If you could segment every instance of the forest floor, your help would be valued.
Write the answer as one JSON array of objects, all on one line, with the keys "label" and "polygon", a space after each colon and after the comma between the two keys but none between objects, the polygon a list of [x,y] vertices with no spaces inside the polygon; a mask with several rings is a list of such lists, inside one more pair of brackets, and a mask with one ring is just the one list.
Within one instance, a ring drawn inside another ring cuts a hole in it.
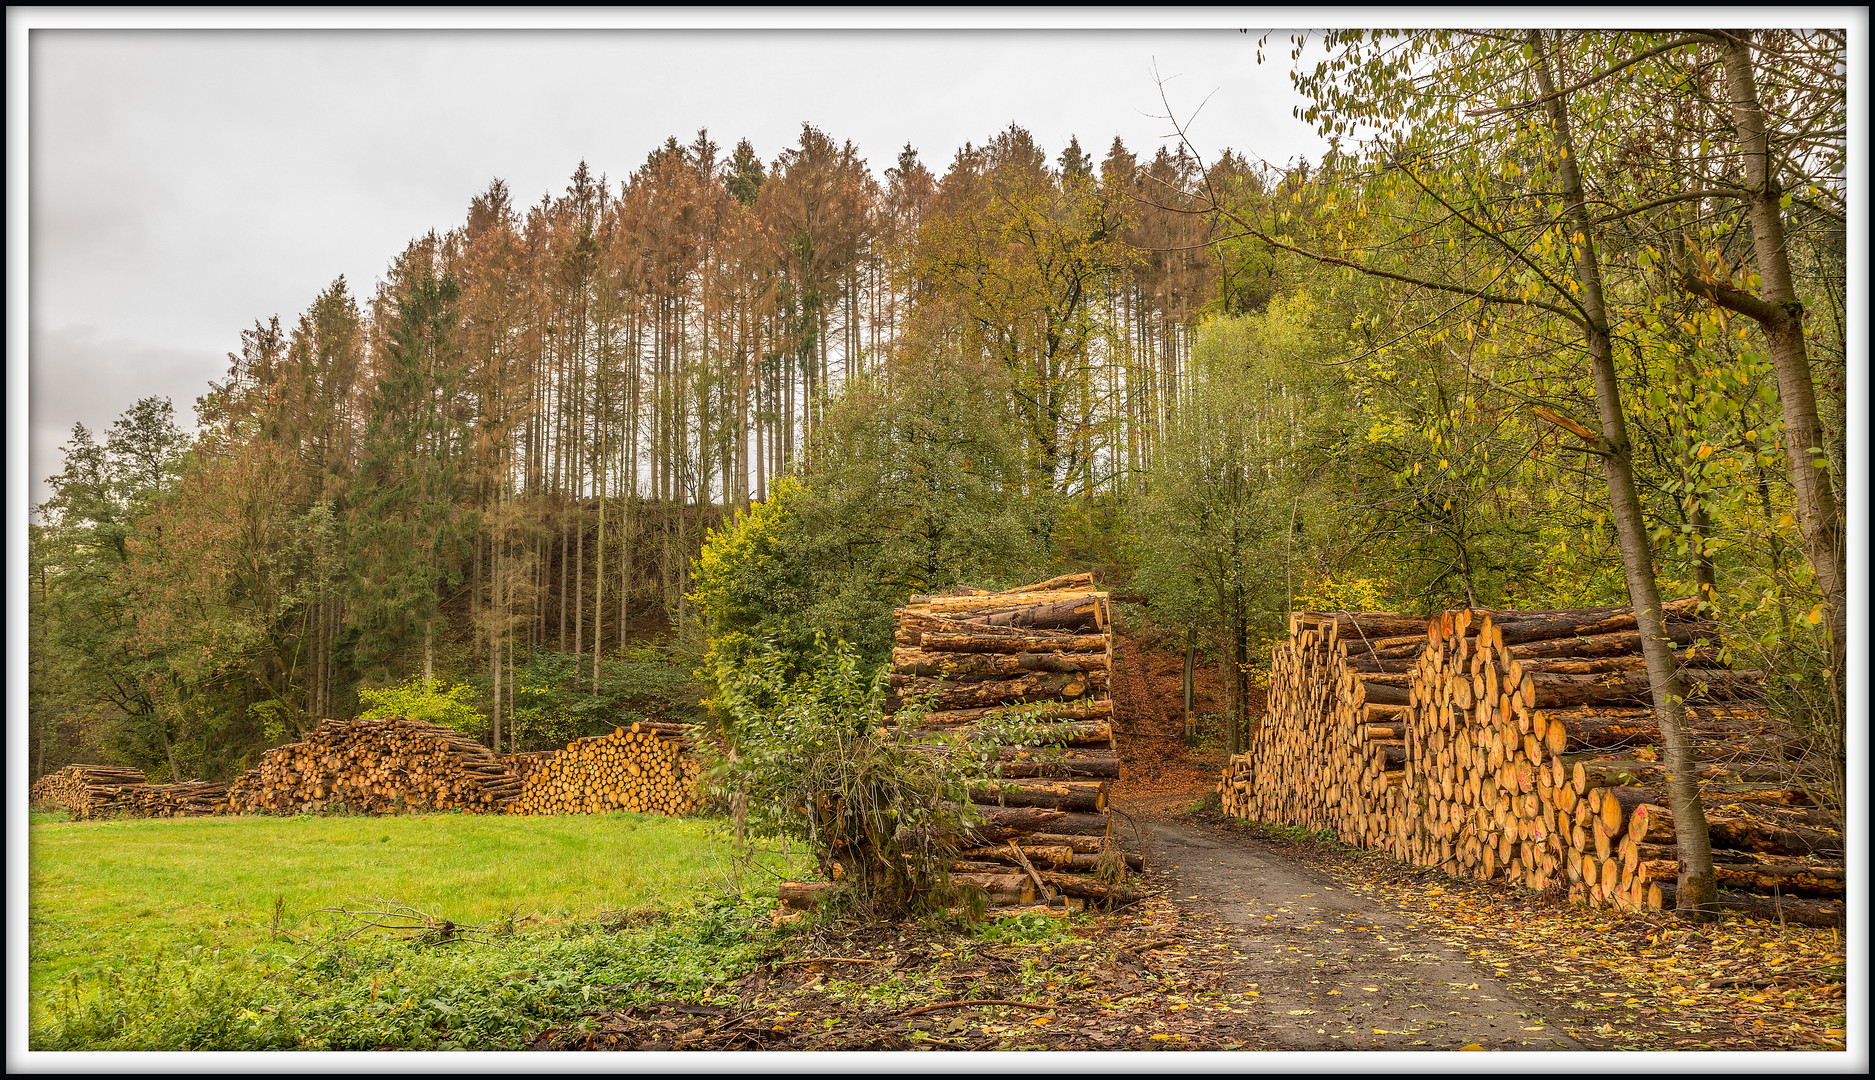
[{"label": "forest floor", "polygon": [[[1139,903],[1072,922],[1035,918],[990,925],[973,934],[832,922],[779,936],[752,972],[709,1007],[678,1001],[595,1013],[539,1037],[536,1049],[999,1050],[1841,1050],[1845,1041],[1845,961],[1841,932],[1733,919],[1699,928],[1662,914],[1591,912],[1523,889],[1459,880],[1376,853],[1220,817],[1210,799],[1224,754],[1183,740],[1179,658],[1122,634],[1116,695],[1122,772],[1111,803],[1148,859]],[[1218,712],[1215,672],[1200,672],[1198,713]]]},{"label": "forest floor", "polygon": [[740,1050],[1843,1050],[1846,1037],[1844,952],[1840,933],[1734,919],[1698,928],[1664,915],[1591,912],[1520,889],[1458,880],[1375,853],[1196,813],[1162,816],[1134,804],[1149,860],[1141,902],[1071,923],[1034,918],[981,928],[975,934],[834,922],[778,937],[751,973],[704,1007],[677,1000],[592,1015],[540,1036],[535,1049]]}]

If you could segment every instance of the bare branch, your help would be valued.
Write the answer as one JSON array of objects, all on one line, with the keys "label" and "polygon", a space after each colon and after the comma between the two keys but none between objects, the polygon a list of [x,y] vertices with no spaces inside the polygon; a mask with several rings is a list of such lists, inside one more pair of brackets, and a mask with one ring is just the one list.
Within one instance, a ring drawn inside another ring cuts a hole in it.
[{"label": "bare branch", "polygon": [[1603,224],[1663,206],[1680,202],[1722,198],[1743,199],[1749,197],[1749,193],[1742,190],[1729,188],[1712,188],[1682,193],[1661,198],[1638,206],[1622,209],[1595,219],[1596,224]]},{"label": "bare branch", "polygon": [[1710,301],[1729,310],[1745,315],[1767,326],[1775,323],[1783,313],[1779,307],[1752,294],[1696,278],[1689,274],[1683,274],[1677,283],[1687,292]]}]

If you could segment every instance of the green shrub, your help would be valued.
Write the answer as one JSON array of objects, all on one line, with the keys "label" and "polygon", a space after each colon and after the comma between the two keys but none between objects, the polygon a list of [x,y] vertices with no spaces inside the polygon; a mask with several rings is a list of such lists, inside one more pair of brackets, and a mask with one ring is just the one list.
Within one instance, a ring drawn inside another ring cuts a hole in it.
[{"label": "green shrub", "polygon": [[1050,702],[1016,709],[980,721],[971,740],[918,732],[930,705],[915,700],[901,703],[891,723],[886,723],[887,667],[866,672],[853,645],[820,637],[805,663],[779,649],[759,647],[739,665],[719,659],[716,679],[731,753],[715,760],[711,769],[718,795],[733,805],[747,805],[747,821],[757,832],[802,841],[830,877],[837,861],[859,910],[884,919],[946,906],[959,899],[948,885],[948,869],[964,831],[979,819],[968,792],[998,777],[997,748],[1006,745],[1046,745],[1051,741]]},{"label": "green shrub", "polygon": [[[939,751],[907,734],[909,726],[885,725],[886,670],[865,674],[852,646],[820,637],[799,674],[796,659],[776,648],[759,648],[740,664],[718,659],[719,701],[735,753],[717,763],[716,778],[724,794],[746,797],[750,824],[759,833],[785,836],[804,842],[830,877],[837,861],[861,905],[877,915],[897,915],[947,898],[948,864],[965,821],[970,773],[962,755]],[[897,718],[914,723],[920,710],[913,706]]]},{"label": "green shrub", "polygon": [[360,689],[359,699],[370,707],[360,714],[365,720],[399,717],[435,723],[474,737],[485,735],[488,729],[487,717],[474,706],[479,693],[472,685],[458,684],[443,691],[441,680],[415,677],[398,686],[376,689]]}]

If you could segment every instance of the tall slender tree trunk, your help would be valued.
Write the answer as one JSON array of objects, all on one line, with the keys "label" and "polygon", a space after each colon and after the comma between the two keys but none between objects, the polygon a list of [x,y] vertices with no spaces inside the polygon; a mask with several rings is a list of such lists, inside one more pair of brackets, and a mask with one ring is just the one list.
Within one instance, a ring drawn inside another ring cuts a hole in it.
[{"label": "tall slender tree trunk", "polygon": [[583,636],[584,626],[583,587],[585,578],[583,551],[584,543],[583,498],[576,494],[575,508],[580,516],[574,527],[575,539],[574,567],[573,571],[574,589],[572,605],[573,619],[573,652],[575,656],[583,655]]},{"label": "tall slender tree trunk", "polygon": [[1783,193],[1774,167],[1766,121],[1756,87],[1749,28],[1723,32],[1720,46],[1726,85],[1745,177],[1753,246],[1762,289],[1756,298],[1722,289],[1707,292],[1715,301],[1756,319],[1769,345],[1786,433],[1784,439],[1805,551],[1822,594],[1830,635],[1830,668],[1840,684],[1846,652],[1846,558],[1842,512],[1828,468],[1803,323],[1805,312],[1796,292],[1781,204]]},{"label": "tall slender tree trunk", "polygon": [[167,725],[159,721],[158,728],[159,737],[162,741],[164,756],[169,768],[172,783],[182,783],[183,781],[176,757],[173,743],[166,729]]},{"label": "tall slender tree trunk", "polygon": [[570,545],[569,524],[571,515],[565,504],[565,498],[563,494],[557,501],[561,511],[560,534],[560,579],[557,599],[558,615],[558,651],[565,652],[567,643],[569,578],[570,561]]},{"label": "tall slender tree trunk", "polygon": [[1601,426],[1599,445],[1630,598],[1634,608],[1661,738],[1680,864],[1677,908],[1682,914],[1705,919],[1715,911],[1716,885],[1707,823],[1698,795],[1692,749],[1687,739],[1683,692],[1666,630],[1643,509],[1632,471],[1631,448],[1624,418],[1598,256],[1593,243],[1595,231],[1587,206],[1571,131],[1566,96],[1557,94],[1550,59],[1553,47],[1539,29],[1526,32],[1536,59],[1536,74],[1557,143],[1561,192],[1576,238],[1576,273],[1586,325],[1585,332]]},{"label": "tall slender tree trunk", "polygon": [[754,395],[755,421],[754,425],[755,501],[766,501],[767,461],[767,448],[764,442],[765,423],[764,416],[765,395],[760,344],[758,340],[754,361],[756,368],[754,375]]},{"label": "tall slender tree trunk", "polygon": [[499,754],[502,744],[502,629],[505,625],[507,613],[503,592],[503,544],[491,544],[490,603],[491,614],[488,620],[491,686],[491,749]]},{"label": "tall slender tree trunk", "polygon": [[1196,731],[1194,720],[1196,655],[1196,626],[1187,626],[1181,683],[1183,714],[1183,733],[1187,742],[1193,741]]},{"label": "tall slender tree trunk", "polygon": [[595,604],[594,609],[592,686],[594,695],[598,694],[603,637],[602,630],[604,603],[604,579],[606,526],[606,490],[602,444],[599,475],[596,479],[599,505],[598,529],[595,553]]}]

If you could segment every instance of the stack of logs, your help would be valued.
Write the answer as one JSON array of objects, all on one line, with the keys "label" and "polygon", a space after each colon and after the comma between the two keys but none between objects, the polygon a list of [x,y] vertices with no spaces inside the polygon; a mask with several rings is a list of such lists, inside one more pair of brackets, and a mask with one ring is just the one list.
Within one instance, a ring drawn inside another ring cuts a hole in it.
[{"label": "stack of logs", "polygon": [[670,815],[688,814],[696,808],[697,759],[687,752],[692,745],[688,725],[639,721],[606,735],[577,739],[560,752],[509,755],[507,760],[523,780],[518,797],[507,807],[510,814],[601,813],[622,810]]},{"label": "stack of logs", "polygon": [[[1136,895],[1117,869],[1142,870],[1141,856],[1123,849],[1107,809],[1108,789],[1120,770],[1112,731],[1110,597],[1094,588],[1093,574],[1080,572],[996,593],[967,589],[950,596],[915,595],[897,613],[888,712],[914,700],[928,701],[932,709],[919,720],[920,731],[935,738],[970,740],[983,737],[982,721],[1018,706],[1040,706],[1034,715],[1048,730],[1035,744],[1000,747],[998,781],[971,793],[983,822],[966,838],[951,869],[953,882],[981,887],[996,905],[1020,904],[1060,895],[1075,905],[1089,901],[1125,901]],[[1104,855],[1109,873],[1097,873]]]},{"label": "stack of logs", "polygon": [[[1012,712],[1031,713],[1045,733],[1029,744],[1000,746],[998,780],[971,793],[979,823],[963,838],[950,873],[952,883],[980,888],[1000,908],[1051,900],[1058,910],[1074,910],[1089,902],[1129,901],[1138,894],[1123,880],[1127,872],[1144,869],[1139,854],[1126,850],[1107,810],[1108,788],[1120,769],[1112,731],[1110,597],[1095,588],[1092,573],[1077,573],[998,592],[966,588],[953,595],[915,595],[895,613],[895,643],[886,712],[893,715],[916,700],[932,707],[918,720],[918,734],[954,743],[987,737],[983,721]],[[782,883],[783,906],[805,907],[831,887],[831,883]]]},{"label": "stack of logs", "polygon": [[[1631,608],[1529,612],[1463,610],[1444,613],[1427,623],[1386,613],[1297,613],[1288,643],[1273,650],[1268,715],[1249,752],[1229,761],[1219,787],[1226,812],[1267,822],[1331,830],[1343,840],[1456,874],[1565,891],[1582,903],[1631,909],[1671,907],[1678,870],[1651,699]],[[1688,599],[1665,605],[1688,707],[1688,724],[1725,907],[1822,925],[1841,921],[1843,878],[1840,824],[1812,807],[1804,792],[1782,783],[1786,730],[1757,704],[1757,673],[1726,670],[1717,657],[1717,632]]]},{"label": "stack of logs", "polygon": [[403,718],[329,720],[313,731],[306,740],[269,750],[257,765],[228,784],[229,813],[314,813],[342,806],[351,812],[370,813],[431,810],[500,811],[521,791],[522,780],[494,752],[447,727]]},{"label": "stack of logs", "polygon": [[78,816],[174,817],[197,816],[219,813],[226,801],[228,784],[214,781],[190,781],[170,784],[133,784],[115,788],[97,802],[88,815]]},{"label": "stack of logs", "polygon": [[575,740],[564,750],[498,756],[452,729],[424,722],[395,718],[325,722],[305,740],[268,751],[257,765],[229,783],[201,781],[165,785],[149,784],[140,769],[75,764],[36,780],[29,793],[30,805],[64,808],[78,818],[106,816],[167,817],[230,813],[308,813],[340,808],[363,813],[434,810],[529,813],[594,813],[621,810],[677,815],[695,810],[697,769],[687,725],[641,721],[603,736]]},{"label": "stack of logs", "polygon": [[139,769],[121,767],[75,764],[43,776],[32,784],[29,790],[29,805],[36,807],[61,808],[80,819],[95,816],[123,797],[119,794],[127,787],[147,786],[147,776]]}]

